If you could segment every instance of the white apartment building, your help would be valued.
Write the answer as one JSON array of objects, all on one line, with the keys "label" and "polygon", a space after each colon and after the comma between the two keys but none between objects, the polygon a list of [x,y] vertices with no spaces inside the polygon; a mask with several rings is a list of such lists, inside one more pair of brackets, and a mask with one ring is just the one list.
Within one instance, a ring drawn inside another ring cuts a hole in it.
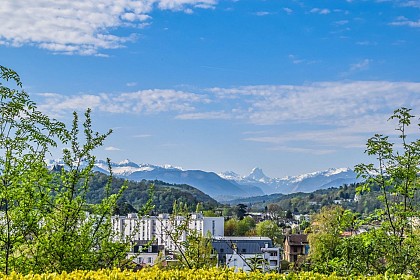
[{"label": "white apartment building", "polygon": [[[158,245],[163,245],[170,251],[179,251],[178,244],[186,239],[187,232],[191,232],[196,231],[199,235],[204,236],[209,233],[212,237],[224,235],[224,217],[205,217],[200,213],[196,213],[192,214],[188,217],[178,216],[174,217],[168,214],[160,214],[157,216],[138,217],[134,212],[125,216],[113,216],[112,221],[113,229],[116,235],[116,237],[122,240],[139,241],[147,241],[154,240],[154,243]],[[180,230],[183,226],[186,230]]]}]

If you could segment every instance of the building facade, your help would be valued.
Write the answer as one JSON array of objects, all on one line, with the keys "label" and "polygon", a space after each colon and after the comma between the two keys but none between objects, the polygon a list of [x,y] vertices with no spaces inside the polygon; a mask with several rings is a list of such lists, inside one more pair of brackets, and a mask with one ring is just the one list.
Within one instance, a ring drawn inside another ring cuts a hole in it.
[{"label": "building facade", "polygon": [[284,240],[284,259],[289,262],[294,262],[298,261],[298,257],[307,255],[309,252],[309,243],[307,239],[307,235],[305,234],[291,234],[286,236]]},{"label": "building facade", "polygon": [[163,245],[168,251],[179,251],[178,245],[186,240],[187,234],[194,232],[201,236],[205,236],[209,234],[212,237],[224,235],[224,217],[205,217],[200,213],[194,213],[187,217],[181,216],[174,216],[167,214],[160,214],[157,216],[151,216],[139,217],[134,212],[125,216],[112,216],[112,222],[113,230],[116,238],[133,242],[142,241],[151,241],[158,245]]},{"label": "building facade", "polygon": [[247,237],[226,236],[222,237],[213,238],[212,245],[217,255],[218,263],[220,265],[230,267],[237,269],[241,269],[245,271],[250,271],[257,268],[263,271],[279,271],[280,269],[281,253],[280,248],[274,247],[271,239],[267,237]]}]

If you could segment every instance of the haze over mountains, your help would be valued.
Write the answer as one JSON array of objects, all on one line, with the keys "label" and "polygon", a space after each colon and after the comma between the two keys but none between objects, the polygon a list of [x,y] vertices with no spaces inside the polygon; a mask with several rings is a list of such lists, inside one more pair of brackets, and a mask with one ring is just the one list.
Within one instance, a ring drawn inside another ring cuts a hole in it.
[{"label": "haze over mountains", "polygon": [[[359,182],[354,171],[349,168],[332,168],[327,170],[304,174],[299,176],[286,177],[282,178],[271,178],[265,175],[261,168],[254,168],[250,174],[246,176],[241,176],[233,172],[224,172],[219,174],[198,170],[184,170],[181,168],[168,165],[163,166],[159,166],[148,164],[138,164],[127,160],[117,163],[111,163],[112,169],[115,176],[135,181],[150,180],[158,180],[173,184],[188,184],[198,189],[219,201],[226,201],[231,199],[264,195],[265,194],[281,193],[286,194],[297,192],[311,192],[319,189],[323,189],[333,187],[338,187],[344,184],[348,184]],[[99,160],[95,165],[95,170],[104,173],[108,173],[107,162]],[[49,165],[60,164],[59,162],[51,161]]]}]

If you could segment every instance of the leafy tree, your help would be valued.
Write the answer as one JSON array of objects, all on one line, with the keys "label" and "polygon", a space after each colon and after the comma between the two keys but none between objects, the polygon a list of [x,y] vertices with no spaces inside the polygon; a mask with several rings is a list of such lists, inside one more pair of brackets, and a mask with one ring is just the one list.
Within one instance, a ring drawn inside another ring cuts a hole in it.
[{"label": "leafy tree", "polygon": [[255,221],[250,217],[246,217],[241,220],[235,219],[235,218],[227,220],[224,225],[225,229],[224,232],[226,236],[239,236],[254,235],[256,234],[252,234],[253,229],[255,229]]},{"label": "leafy tree", "polygon": [[[101,145],[110,132],[100,134],[92,130],[89,110],[85,113],[86,118],[83,128],[84,142],[79,142],[79,130],[78,117],[75,112],[72,129],[68,130],[64,124],[48,117],[40,112],[25,91],[21,90],[22,85],[16,71],[0,66],[0,78],[16,88],[10,88],[0,84],[0,208],[2,212],[0,226],[0,267],[7,275],[12,270],[20,272],[70,271],[76,269],[92,269],[113,266],[125,259],[127,244],[113,241],[110,223],[110,218],[120,193],[111,195],[109,191],[109,187],[105,188],[105,198],[97,205],[89,205],[86,200],[92,173],[94,158],[91,154],[94,149]],[[56,147],[59,143],[70,146],[64,152],[65,167],[51,173],[44,162],[51,147]],[[108,186],[112,182],[110,176]]]},{"label": "leafy tree", "polygon": [[274,203],[270,203],[267,208],[267,211],[271,218],[276,219],[283,213],[283,210],[279,205]]},{"label": "leafy tree", "polygon": [[29,99],[29,95],[21,89],[22,84],[17,73],[6,67],[0,66],[1,79],[16,87],[11,89],[0,83],[0,109],[1,113],[0,124],[0,208],[2,212],[0,227],[0,268],[7,274],[12,270],[18,270],[28,262],[24,252],[33,246],[32,238],[40,235],[40,223],[47,202],[45,191],[49,184],[51,177],[44,163],[44,158],[50,147],[54,147],[58,144],[52,139],[62,136],[64,131],[64,124],[50,118],[38,111],[34,103]]},{"label": "leafy tree", "polygon": [[346,230],[352,230],[355,226],[355,214],[349,210],[345,210],[340,206],[336,205],[331,207],[323,207],[319,213],[312,216],[312,223],[308,237],[308,239],[310,246],[310,251],[309,255],[312,267],[316,271],[326,273],[330,273],[336,270],[335,262],[340,258],[340,254],[337,249],[341,242],[341,234]]},{"label": "leafy tree", "polygon": [[256,226],[256,234],[259,236],[270,237],[268,238],[272,239],[275,244],[278,245],[282,244],[283,240],[282,230],[277,224],[275,221],[267,220],[257,223]]},{"label": "leafy tree", "polygon": [[366,151],[368,155],[376,157],[377,164],[360,164],[356,166],[356,172],[367,182],[359,187],[359,192],[369,192],[374,188],[379,188],[382,194],[377,198],[382,202],[383,206],[372,219],[381,223],[381,231],[389,235],[386,241],[388,250],[384,254],[386,270],[395,273],[412,273],[417,274],[420,264],[417,256],[418,246],[414,246],[418,237],[414,220],[419,218],[419,207],[415,200],[415,196],[419,188],[418,174],[420,173],[420,139],[414,139],[410,142],[407,132],[415,116],[411,115],[411,110],[403,107],[394,111],[394,114],[388,119],[397,121],[396,129],[399,134],[399,146],[392,142],[389,137],[381,134],[375,134],[372,138],[368,139]]},{"label": "leafy tree", "polygon": [[110,189],[112,177],[110,177],[105,189],[105,198],[101,200],[99,204],[89,205],[86,200],[92,175],[95,159],[91,154],[94,149],[101,145],[111,131],[101,134],[92,131],[91,124],[90,110],[87,110],[83,124],[84,144],[79,139],[80,135],[78,117],[75,112],[72,128],[67,135],[67,142],[71,148],[64,149],[64,167],[58,175],[50,184],[49,211],[43,216],[43,234],[37,238],[36,253],[42,270],[55,271],[71,271],[77,269],[92,269],[119,265],[125,254],[129,244],[114,242],[111,223],[111,217],[116,207],[116,203],[124,188],[118,194],[111,194]]},{"label": "leafy tree", "polygon": [[213,253],[212,240],[210,233],[208,233],[203,237],[198,231],[191,230],[187,233],[186,240],[182,243],[182,247],[185,248],[183,254],[183,258],[181,258],[181,262],[185,267],[192,268],[199,268],[215,266],[217,261]]},{"label": "leafy tree", "polygon": [[197,268],[208,267],[216,265],[216,260],[213,254],[213,248],[211,242],[212,238],[209,232],[203,235],[195,229],[191,228],[192,215],[189,212],[187,203],[185,203],[174,201],[172,213],[170,216],[168,224],[163,229],[165,233],[171,240],[175,248],[174,254],[179,262],[179,267],[192,269],[193,268]]}]

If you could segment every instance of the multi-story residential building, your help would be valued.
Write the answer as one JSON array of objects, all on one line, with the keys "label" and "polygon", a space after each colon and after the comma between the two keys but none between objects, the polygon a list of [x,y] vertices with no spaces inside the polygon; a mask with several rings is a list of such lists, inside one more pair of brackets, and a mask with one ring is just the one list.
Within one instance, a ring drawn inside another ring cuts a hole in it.
[{"label": "multi-story residential building", "polygon": [[209,233],[211,237],[224,235],[224,217],[205,217],[199,213],[192,214],[188,217],[178,216],[174,216],[167,214],[160,214],[157,216],[151,216],[139,217],[134,213],[123,216],[113,216],[112,221],[113,229],[116,234],[116,238],[124,240],[129,240],[133,242],[142,241],[153,241],[158,245],[164,245],[167,250],[172,251],[177,251],[180,243],[186,240],[187,233],[195,232],[203,237]]}]

